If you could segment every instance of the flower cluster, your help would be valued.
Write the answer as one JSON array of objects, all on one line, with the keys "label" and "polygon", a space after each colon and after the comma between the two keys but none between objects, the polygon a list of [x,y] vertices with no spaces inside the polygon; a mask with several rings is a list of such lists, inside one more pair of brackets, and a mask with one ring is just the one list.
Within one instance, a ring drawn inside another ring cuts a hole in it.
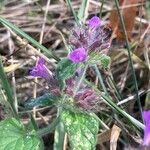
[{"label": "flower cluster", "polygon": [[[98,101],[98,98],[93,90],[92,90],[85,85],[81,86],[81,89],[75,94],[73,89],[74,89],[76,78],[78,75],[79,70],[74,76],[70,78],[65,81],[66,85],[63,91],[63,93],[64,93],[70,97],[74,98],[74,104],[78,107],[87,110],[91,110]],[[50,89],[51,93],[52,93],[57,96],[61,96],[61,90],[60,88],[57,80],[50,70],[46,67],[45,62],[46,61],[42,58],[39,58],[36,65],[32,69],[30,72],[30,74],[31,76],[44,78],[49,84]]]},{"label": "flower cluster", "polygon": [[[109,40],[111,32],[109,28],[101,26],[101,20],[97,17],[95,16],[88,21],[88,27],[82,26],[75,27],[72,31],[69,41],[71,45],[74,50],[68,54],[68,59],[70,59],[73,63],[71,64],[77,63],[84,62],[87,60],[88,54],[94,51],[97,51],[102,50],[106,48],[109,48]],[[76,106],[85,110],[92,110],[99,101],[99,98],[93,90],[85,85],[82,85],[79,90],[75,93],[74,94],[74,90],[76,78],[80,74],[80,70],[77,70],[77,73],[70,78],[66,80],[65,81],[65,87],[62,92],[61,90],[58,81],[50,70],[46,67],[44,58],[39,58],[36,65],[32,69],[30,72],[30,75],[35,77],[39,77],[43,78],[49,82],[51,87],[50,91],[57,96],[61,96],[62,93],[74,99],[74,103]],[[145,125],[143,143],[144,146],[149,146],[150,144],[150,109],[149,111],[145,111],[143,112],[143,116],[145,123]]]},{"label": "flower cluster", "polygon": [[92,110],[94,108],[95,110],[95,107],[99,101],[99,98],[93,90],[87,87],[85,88],[76,94],[75,98],[75,102],[77,106],[82,108],[86,110]]},{"label": "flower cluster", "polygon": [[88,25],[87,27],[82,25],[83,26],[78,26],[73,29],[69,39],[69,42],[73,49],[73,51],[68,54],[68,58],[75,63],[85,62],[87,59],[87,57],[90,52],[102,50],[108,48],[109,48],[110,44],[109,41],[111,34],[111,30],[109,27],[105,27],[101,26],[101,21],[99,17],[95,16],[88,21]]}]

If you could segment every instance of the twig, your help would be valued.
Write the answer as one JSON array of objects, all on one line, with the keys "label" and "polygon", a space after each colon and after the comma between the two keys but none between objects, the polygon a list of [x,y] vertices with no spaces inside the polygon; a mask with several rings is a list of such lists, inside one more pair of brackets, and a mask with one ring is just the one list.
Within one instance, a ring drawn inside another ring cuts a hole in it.
[{"label": "twig", "polygon": [[[118,106],[128,102],[135,99],[136,95],[132,95],[134,96],[131,96],[117,103]],[[137,94],[142,95],[146,93],[150,92],[150,89],[146,90],[148,91],[144,91],[144,90],[139,92],[139,93]]]}]

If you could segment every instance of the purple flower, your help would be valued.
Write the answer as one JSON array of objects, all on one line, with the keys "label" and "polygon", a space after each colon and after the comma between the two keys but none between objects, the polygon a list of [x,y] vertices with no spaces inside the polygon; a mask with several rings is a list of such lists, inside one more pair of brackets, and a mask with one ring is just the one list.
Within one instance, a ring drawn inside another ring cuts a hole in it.
[{"label": "purple flower", "polygon": [[91,18],[88,22],[90,28],[98,28],[96,27],[100,26],[101,22],[100,18],[96,16],[95,16]]},{"label": "purple flower", "polygon": [[[112,31],[110,27],[109,29],[109,26],[101,26],[100,23],[97,23],[93,21],[95,17],[92,17],[89,22],[89,26],[78,26],[72,29],[72,31],[69,37],[69,42],[73,48],[73,49],[77,49],[82,47],[83,48],[87,50],[85,51],[89,54],[91,52],[95,51],[99,51],[110,47],[110,39]],[[92,27],[92,31],[91,29]]]},{"label": "purple flower", "polygon": [[68,58],[75,63],[85,62],[84,61],[86,60],[87,56],[86,50],[83,48],[80,48],[76,49],[70,53],[68,54]]},{"label": "purple flower", "polygon": [[49,72],[49,70],[45,65],[45,60],[43,58],[39,58],[39,59],[35,67],[33,68],[32,69],[29,74],[32,76],[36,77],[40,77],[45,79],[48,80],[51,78],[52,78],[52,74],[50,70]]},{"label": "purple flower", "polygon": [[75,104],[79,107],[83,109],[90,110],[94,109],[97,105],[99,101],[99,98],[93,90],[89,88],[86,87],[84,88],[79,92],[77,94],[75,97]]},{"label": "purple flower", "polygon": [[144,133],[143,145],[148,146],[149,146],[150,142],[150,110],[148,111],[144,111],[143,113],[143,117],[145,122],[145,126]]}]

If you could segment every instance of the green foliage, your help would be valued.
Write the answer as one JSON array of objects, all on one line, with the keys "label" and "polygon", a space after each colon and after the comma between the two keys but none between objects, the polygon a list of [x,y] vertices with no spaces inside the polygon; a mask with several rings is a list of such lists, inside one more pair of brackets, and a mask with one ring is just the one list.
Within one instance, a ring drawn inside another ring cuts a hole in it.
[{"label": "green foliage", "polygon": [[40,146],[41,142],[40,140],[35,133],[35,131],[33,130],[29,132],[27,132],[24,126],[20,122],[13,118],[12,118],[0,122],[0,150],[40,150]]},{"label": "green foliage", "polygon": [[73,63],[73,62],[66,58],[64,59],[62,59],[58,64],[56,71],[57,77],[60,83],[61,90],[62,89],[63,89],[65,84],[65,80],[73,76],[77,68],[77,64]]},{"label": "green foliage", "polygon": [[82,0],[82,2],[80,8],[78,12],[78,19],[83,22],[85,21],[85,15],[86,17],[85,13],[88,1],[87,3],[87,0]]},{"label": "green foliage", "polygon": [[107,68],[110,63],[110,57],[104,54],[102,54],[99,59],[100,59],[101,65],[105,68]]},{"label": "green foliage", "polygon": [[53,150],[63,150],[64,140],[65,132],[64,128],[64,124],[61,122],[59,122],[55,129],[55,133],[54,140]]},{"label": "green foliage", "polygon": [[111,61],[110,57],[105,54],[101,53],[92,53],[91,52],[90,57],[88,61],[89,64],[96,64],[94,63],[99,64],[103,67],[106,68],[108,68],[108,67],[110,63],[110,59]]},{"label": "green foliage", "polygon": [[99,125],[98,120],[90,115],[82,113],[75,113],[71,111],[65,110],[64,110],[61,115],[62,115],[61,117],[65,127],[66,132],[67,132],[72,149],[79,150],[93,150],[95,148],[97,135],[99,127]]},{"label": "green foliage", "polygon": [[59,97],[58,97],[51,93],[45,93],[45,94],[39,97],[29,100],[25,105],[26,108],[32,109],[34,107],[39,107],[40,106],[41,107],[53,105],[55,103],[57,103],[57,101]]}]

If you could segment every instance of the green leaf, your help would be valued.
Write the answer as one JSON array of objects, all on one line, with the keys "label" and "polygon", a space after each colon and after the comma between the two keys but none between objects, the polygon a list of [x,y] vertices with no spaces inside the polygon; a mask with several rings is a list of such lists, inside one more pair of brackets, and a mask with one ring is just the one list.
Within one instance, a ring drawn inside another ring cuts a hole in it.
[{"label": "green leaf", "polygon": [[89,64],[95,64],[95,63],[99,64],[99,62],[101,66],[105,68],[107,68],[109,66],[111,58],[110,60],[110,57],[105,54],[101,53],[94,53],[96,52],[92,53],[91,52],[90,57],[88,61]]},{"label": "green leaf", "polygon": [[64,59],[62,59],[58,64],[56,71],[57,77],[60,83],[61,90],[62,89],[63,89],[65,82],[65,80],[73,76],[77,68],[77,64],[74,63],[70,60],[66,58]]},{"label": "green leaf", "polygon": [[90,115],[82,113],[76,113],[66,110],[62,112],[62,116],[61,117],[65,127],[66,132],[67,132],[70,144],[72,148],[72,149],[79,150],[93,150],[95,148],[97,136],[98,131],[99,127],[99,123],[98,120]]},{"label": "green leaf", "polygon": [[11,118],[0,122],[0,150],[40,150],[41,141],[40,140],[37,136],[34,130],[30,131],[31,132],[26,132],[24,125],[18,121],[14,118]]},{"label": "green leaf", "polygon": [[101,65],[105,68],[107,68],[110,63],[110,57],[104,54],[102,54],[100,58]]},{"label": "green leaf", "polygon": [[57,101],[59,97],[54,95],[55,94],[49,93],[47,93],[39,97],[32,99],[29,100],[25,105],[26,108],[31,109],[34,107],[40,107],[49,106],[54,104],[58,102]]}]

